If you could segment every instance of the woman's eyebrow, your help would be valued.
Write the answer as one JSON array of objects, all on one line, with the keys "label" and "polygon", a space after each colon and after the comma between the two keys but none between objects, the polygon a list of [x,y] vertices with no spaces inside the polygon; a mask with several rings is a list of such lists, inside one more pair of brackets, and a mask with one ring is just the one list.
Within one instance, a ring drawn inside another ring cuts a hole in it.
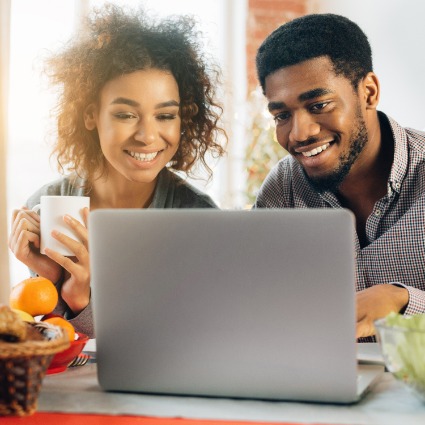
[{"label": "woman's eyebrow", "polygon": [[119,98],[115,98],[111,103],[112,104],[123,104],[131,106],[136,107],[140,106],[140,104],[134,100],[122,97],[117,97]]},{"label": "woman's eyebrow", "polygon": [[166,107],[173,106],[180,107],[180,103],[175,100],[169,100],[169,101],[158,103],[160,104],[155,105],[155,107],[156,109]]},{"label": "woman's eyebrow", "polygon": [[[112,104],[123,104],[134,107],[139,107],[140,105],[137,101],[127,98],[121,97],[119,97],[114,99],[111,103]],[[155,105],[155,109],[172,106],[180,107],[180,103],[175,100],[171,100],[163,102],[162,102]]]}]

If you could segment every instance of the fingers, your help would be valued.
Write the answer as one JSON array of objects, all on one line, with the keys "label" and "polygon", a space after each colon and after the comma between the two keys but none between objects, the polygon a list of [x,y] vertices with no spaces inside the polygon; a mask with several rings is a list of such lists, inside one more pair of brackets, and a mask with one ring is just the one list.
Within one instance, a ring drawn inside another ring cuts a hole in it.
[{"label": "fingers", "polygon": [[363,337],[371,336],[370,329],[370,319],[367,315],[367,312],[362,309],[361,307],[361,303],[357,302],[357,314],[356,333],[356,337],[357,339]]},{"label": "fingers", "polygon": [[12,252],[18,260],[23,262],[27,265],[26,261],[31,254],[30,244],[33,243],[34,247],[39,248],[40,242],[39,236],[34,233],[26,231],[21,231],[9,239],[9,247]]},{"label": "fingers", "polygon": [[28,211],[29,211],[29,208],[25,207],[27,206],[23,206],[19,209],[14,209],[12,212],[12,221],[14,221],[18,213],[23,210]]},{"label": "fingers", "polygon": [[378,284],[370,287],[364,290],[357,292],[356,298],[357,302],[357,326],[359,335],[364,336],[375,335],[374,321],[378,319],[387,316],[391,311],[399,312],[406,306],[409,301],[409,294],[406,288],[390,284]]},{"label": "fingers", "polygon": [[14,233],[18,229],[19,225],[21,229],[32,231],[36,230],[40,228],[40,218],[36,212],[26,209],[13,210],[12,215],[12,227],[11,232]]},{"label": "fingers", "polygon": [[78,240],[54,229],[51,234],[53,238],[57,240],[71,251],[77,259],[73,261],[53,250],[45,248],[46,255],[66,269],[69,273],[75,273],[75,263],[84,264],[88,263],[89,259],[88,252],[88,232],[86,227],[81,222],[66,214],[63,219],[66,224],[73,230],[74,235],[78,237],[81,241]]},{"label": "fingers", "polygon": [[357,322],[356,329],[356,339],[364,337],[372,336],[376,334],[376,331],[374,326],[374,322],[366,317],[365,318]]},{"label": "fingers", "polygon": [[31,248],[30,245],[32,243],[34,247],[39,248],[40,244],[40,224],[39,217],[33,212],[25,208],[26,209],[14,210],[12,214],[12,225],[8,243],[9,247],[16,257],[21,260],[28,256]]},{"label": "fingers", "polygon": [[81,262],[78,257],[66,257],[53,250],[46,248],[45,251],[47,256],[68,271],[70,275],[78,276],[79,280],[86,280],[89,278],[88,259],[88,253],[85,257]]},{"label": "fingers", "polygon": [[77,255],[74,257],[66,257],[52,250],[45,248],[45,254],[58,264],[65,270],[69,277],[64,280],[61,289],[61,296],[71,310],[75,313],[77,313],[87,306],[90,299],[90,278],[89,255],[87,250],[83,244],[70,238],[62,233],[56,232],[52,232],[53,237],[71,249]]},{"label": "fingers", "polygon": [[[53,238],[55,239],[65,246],[73,253],[75,257],[77,257],[78,261],[86,261],[88,258],[88,251],[84,243],[82,243],[60,232],[54,230],[52,233]],[[57,251],[49,250],[49,252],[55,252]],[[59,254],[62,257],[67,258],[60,254]],[[47,255],[47,250],[46,253]]]},{"label": "fingers", "polygon": [[[76,235],[81,241],[81,242],[86,249],[87,251],[88,247],[88,234],[87,227],[81,224],[79,221],[68,215],[64,215],[64,222],[73,230]],[[88,217],[88,212],[84,211],[84,210],[88,210],[86,207],[83,211],[83,217],[84,221],[86,221]],[[72,247],[68,247],[71,248],[72,250]]]},{"label": "fingers", "polygon": [[[78,260],[78,262],[88,263],[88,232],[86,227],[80,222],[69,215],[65,215],[63,219],[66,224],[72,229],[74,234],[80,239],[80,242],[68,236],[63,233],[56,231],[52,231],[52,236],[61,243],[68,248],[74,253]],[[83,217],[85,220],[88,216],[88,208],[83,209]],[[63,259],[58,263],[65,267],[70,273],[71,271],[62,264]],[[69,267],[73,268],[69,262],[65,262]],[[58,260],[55,256],[54,260],[57,261]],[[65,257],[61,256],[63,258],[67,258]]]},{"label": "fingers", "polygon": [[35,212],[31,211],[27,208],[23,208],[18,210],[14,210],[12,214],[12,228],[9,240],[9,247],[17,259],[37,273],[55,282],[58,280],[62,272],[60,266],[47,257],[41,254],[39,250],[40,246],[40,221],[38,216]]},{"label": "fingers", "polygon": [[88,228],[88,218],[90,211],[88,207],[84,207],[82,213],[83,213],[83,217],[84,223],[86,228]]}]

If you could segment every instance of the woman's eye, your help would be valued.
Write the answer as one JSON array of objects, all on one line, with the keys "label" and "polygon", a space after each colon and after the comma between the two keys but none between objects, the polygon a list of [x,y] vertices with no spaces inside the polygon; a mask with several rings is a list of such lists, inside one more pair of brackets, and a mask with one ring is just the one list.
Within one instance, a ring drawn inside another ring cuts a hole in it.
[{"label": "woman's eye", "polygon": [[134,114],[126,113],[118,113],[114,115],[116,116],[115,117],[119,119],[124,120],[137,119],[137,118]]},{"label": "woman's eye", "polygon": [[174,114],[162,114],[157,116],[157,118],[161,121],[173,120],[174,119],[178,116]]}]

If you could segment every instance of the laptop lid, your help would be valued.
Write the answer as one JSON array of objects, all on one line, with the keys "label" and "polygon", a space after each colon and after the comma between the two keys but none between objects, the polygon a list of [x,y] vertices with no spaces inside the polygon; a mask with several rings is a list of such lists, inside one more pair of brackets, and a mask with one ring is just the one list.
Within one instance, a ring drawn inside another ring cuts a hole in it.
[{"label": "laptop lid", "polygon": [[355,307],[354,218],[348,210],[305,209],[237,211],[209,210],[115,210],[94,210],[89,216],[89,239],[99,384],[106,390],[170,394],[336,402],[346,403],[358,400],[355,331]]}]

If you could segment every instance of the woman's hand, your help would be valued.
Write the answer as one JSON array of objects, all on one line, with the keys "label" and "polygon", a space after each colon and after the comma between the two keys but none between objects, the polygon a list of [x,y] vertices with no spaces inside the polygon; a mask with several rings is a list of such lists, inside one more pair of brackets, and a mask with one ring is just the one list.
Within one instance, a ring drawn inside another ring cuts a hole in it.
[{"label": "woman's hand", "polygon": [[37,213],[25,207],[22,208],[14,210],[12,214],[12,225],[9,240],[9,247],[17,259],[27,266],[37,274],[46,278],[55,283],[62,277],[62,267],[50,258],[40,253],[40,218]]},{"label": "woman's hand", "polygon": [[72,251],[76,255],[72,257],[66,257],[52,250],[46,248],[45,251],[47,256],[65,269],[64,279],[61,289],[61,296],[71,310],[76,314],[80,313],[88,304],[90,300],[90,274],[88,244],[88,233],[87,226],[89,209],[84,207],[83,214],[84,226],[77,220],[69,216],[64,217],[65,223],[72,229],[82,242],[78,242],[62,233],[56,231],[52,232],[52,236]]}]

